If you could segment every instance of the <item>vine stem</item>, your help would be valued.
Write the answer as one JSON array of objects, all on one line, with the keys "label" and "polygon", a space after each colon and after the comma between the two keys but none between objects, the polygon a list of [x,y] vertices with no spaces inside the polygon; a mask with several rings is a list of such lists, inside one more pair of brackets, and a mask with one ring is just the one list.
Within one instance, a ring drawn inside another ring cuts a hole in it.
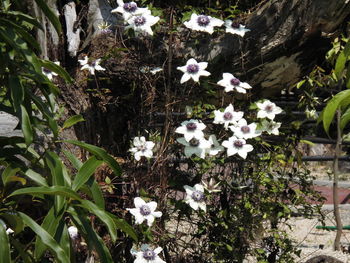
[{"label": "vine stem", "polygon": [[334,211],[334,215],[336,223],[337,230],[336,232],[336,236],[334,242],[334,250],[340,250],[340,241],[342,233],[342,223],[340,215],[339,204],[338,188],[339,172],[339,157],[341,153],[341,144],[342,140],[341,135],[340,122],[341,112],[339,108],[336,113],[337,137],[335,152],[335,157],[333,163],[333,170],[334,174],[333,183],[333,195]]}]

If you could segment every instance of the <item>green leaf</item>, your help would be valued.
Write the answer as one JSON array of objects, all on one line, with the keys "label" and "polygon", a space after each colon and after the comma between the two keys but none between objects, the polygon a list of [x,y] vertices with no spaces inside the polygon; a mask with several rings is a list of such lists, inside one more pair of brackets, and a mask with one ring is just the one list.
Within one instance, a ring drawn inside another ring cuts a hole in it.
[{"label": "green leaf", "polygon": [[38,187],[29,187],[23,188],[16,190],[8,196],[10,197],[18,195],[26,195],[24,194],[33,195],[41,194],[52,195],[58,195],[80,201],[81,200],[80,196],[69,188],[68,187],[60,186],[53,186],[49,187],[42,186]]},{"label": "green leaf", "polygon": [[99,147],[93,145],[78,141],[74,140],[65,140],[64,142],[73,144],[81,147],[85,149],[96,156],[100,158],[108,164],[113,170],[116,175],[120,176],[121,174],[121,169],[119,165],[113,157],[108,154],[105,150]]},{"label": "green leaf", "polygon": [[107,227],[110,235],[113,242],[115,242],[117,238],[116,232],[116,228],[117,228],[113,219],[108,212],[98,207],[97,205],[90,201],[86,200],[81,200],[81,205],[79,205],[87,210],[91,213],[96,215]]},{"label": "green leaf", "polygon": [[13,167],[11,164],[7,166],[4,171],[3,171],[1,176],[3,185],[7,185],[6,184],[9,180],[8,178],[15,175],[16,173],[20,171],[20,168],[17,168]]},{"label": "green leaf", "polygon": [[53,181],[52,182],[53,185],[58,185],[63,186],[67,185],[67,181],[66,183],[63,172],[63,165],[61,160],[57,154],[49,151],[49,152],[46,153],[45,158],[47,164],[50,169],[52,176]]},{"label": "green leaf", "polygon": [[97,167],[98,167],[104,162],[100,160],[95,159],[97,158],[95,157],[94,156],[88,159],[79,170],[77,174],[74,179],[73,183],[72,188],[74,191],[78,191],[83,184],[85,184],[94,173]]},{"label": "green leaf", "polygon": [[24,226],[22,219],[18,216],[18,214],[12,211],[5,211],[0,214],[0,217],[4,219],[7,223],[7,226],[14,230],[16,234],[24,230]]},{"label": "green leaf", "polygon": [[90,246],[94,247],[98,254],[100,259],[100,262],[107,263],[112,263],[114,262],[110,253],[108,249],[105,245],[103,240],[100,238],[92,227],[90,222],[87,216],[81,209],[76,208],[74,209],[69,210],[69,212],[72,216],[76,226],[81,229],[84,230],[81,234],[85,235],[84,238],[88,243]]},{"label": "green leaf", "polygon": [[26,145],[28,146],[32,143],[33,139],[33,132],[32,127],[28,113],[26,109],[22,104],[21,107],[21,127],[24,137]]},{"label": "green leaf", "polygon": [[338,81],[342,76],[346,63],[348,60],[350,53],[350,41],[348,41],[344,48],[340,53],[336,61],[335,69],[335,73],[337,77]]},{"label": "green leaf", "polygon": [[55,236],[55,240],[57,240],[68,256],[69,257],[71,257],[71,246],[70,237],[68,231],[68,229],[63,219],[58,223],[58,227]]},{"label": "green leaf", "polygon": [[335,95],[327,104],[323,111],[322,112],[320,117],[323,123],[324,130],[325,130],[328,135],[329,135],[329,129],[330,125],[333,120],[336,110],[340,107],[342,102],[350,96],[350,90],[344,90]]},{"label": "green leaf", "polygon": [[3,263],[11,263],[10,249],[10,245],[7,233],[6,232],[5,223],[0,219],[0,258],[0,262]]},{"label": "green leaf", "polygon": [[15,11],[7,11],[5,12],[0,12],[1,15],[11,16],[14,19],[18,19],[26,22],[42,30],[43,30],[43,28],[41,24],[34,18],[28,15],[21,12]]},{"label": "green leaf", "polygon": [[68,159],[71,163],[75,169],[79,170],[83,164],[74,154],[68,151],[64,150],[63,151],[63,152]]},{"label": "green leaf", "polygon": [[346,108],[348,109],[342,114],[340,121],[340,129],[343,131],[346,125],[349,123],[350,119],[350,108]]},{"label": "green leaf", "polygon": [[49,20],[52,23],[58,34],[60,34],[62,30],[60,22],[58,18],[43,0],[35,0],[35,1],[40,8]]},{"label": "green leaf", "polygon": [[0,25],[1,25],[5,27],[11,27],[16,30],[18,34],[20,34],[25,41],[34,49],[39,52],[41,52],[40,46],[39,45],[34,37],[26,31],[23,27],[16,24],[4,18],[0,18]]},{"label": "green leaf", "polygon": [[69,263],[70,259],[69,258],[65,252],[61,247],[53,238],[48,232],[35,222],[35,221],[25,214],[21,212],[19,212],[19,216],[22,218],[23,222],[35,232],[50,249],[54,254],[59,263],[60,262],[65,263]]},{"label": "green leaf", "polygon": [[124,232],[129,236],[136,242],[138,242],[138,238],[136,233],[133,227],[127,223],[124,219],[118,218],[115,215],[111,215],[111,216],[115,222],[116,225],[118,229],[122,230]]},{"label": "green leaf", "polygon": [[43,177],[42,176],[31,169],[27,169],[24,173],[26,176],[38,184],[42,186],[48,186],[48,184],[45,178]]},{"label": "green leaf", "polygon": [[64,122],[62,129],[68,128],[76,124],[77,123],[84,121],[86,120],[80,115],[76,115],[69,118],[69,119]]},{"label": "green leaf", "polygon": [[41,66],[47,69],[56,73],[62,77],[63,79],[69,83],[73,83],[73,80],[68,73],[64,68],[58,65],[51,61],[47,60],[41,60]]},{"label": "green leaf", "polygon": [[17,112],[20,110],[20,106],[22,103],[24,99],[24,89],[18,77],[19,76],[10,75],[9,78],[8,83],[10,90],[11,94],[11,98],[13,102],[16,113]]},{"label": "green leaf", "polygon": [[[45,217],[41,225],[41,227],[45,230],[52,236],[54,236],[58,227],[59,223],[61,220],[64,214],[62,210],[56,217],[54,207],[51,207],[51,208]],[[36,238],[34,255],[36,259],[40,259],[45,251],[47,247],[43,240],[37,236]]]}]

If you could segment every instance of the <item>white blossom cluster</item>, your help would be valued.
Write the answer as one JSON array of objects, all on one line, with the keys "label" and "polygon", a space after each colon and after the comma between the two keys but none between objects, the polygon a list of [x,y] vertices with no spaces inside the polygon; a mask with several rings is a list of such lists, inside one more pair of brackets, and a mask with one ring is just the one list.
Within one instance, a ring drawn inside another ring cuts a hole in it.
[{"label": "white blossom cluster", "polygon": [[147,8],[142,8],[138,7],[134,1],[125,3],[123,0],[117,0],[118,7],[110,12],[115,13],[120,13],[123,17],[125,24],[127,24],[126,29],[132,28],[134,30],[136,37],[140,34],[153,35],[153,31],[152,31],[151,27],[158,22],[160,18],[156,16],[151,16],[151,11]]}]

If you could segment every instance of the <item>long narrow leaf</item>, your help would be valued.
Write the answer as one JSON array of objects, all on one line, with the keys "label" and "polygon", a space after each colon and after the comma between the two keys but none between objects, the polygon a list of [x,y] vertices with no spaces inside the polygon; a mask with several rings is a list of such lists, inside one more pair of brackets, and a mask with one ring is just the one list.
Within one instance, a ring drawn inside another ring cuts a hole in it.
[{"label": "long narrow leaf", "polygon": [[1,256],[0,261],[2,263],[11,263],[10,246],[10,245],[7,233],[6,232],[5,224],[0,218],[0,258]]},{"label": "long narrow leaf", "polygon": [[58,18],[43,0],[35,0],[35,1],[40,8],[53,25],[55,28],[58,34],[60,34],[62,30],[60,22]]},{"label": "long narrow leaf", "polygon": [[94,214],[107,226],[108,230],[113,242],[115,242],[117,238],[116,231],[116,225],[113,219],[109,214],[109,213],[104,210],[103,210],[96,205],[90,201],[86,200],[81,200],[81,205],[79,205],[87,210],[91,213]]},{"label": "long narrow leaf", "polygon": [[41,186],[39,187],[28,187],[19,189],[10,194],[9,197],[19,195],[29,194],[30,195],[37,195],[39,194],[44,195],[42,194],[51,195],[58,195],[69,198],[77,200],[81,200],[80,196],[70,189],[70,188],[62,186],[55,186],[49,187]]},{"label": "long narrow leaf", "polygon": [[104,162],[100,160],[95,159],[97,158],[95,157],[94,156],[88,159],[79,170],[74,179],[73,183],[72,188],[74,191],[78,191],[81,186],[86,183],[89,179],[94,173],[97,167],[98,167]]},{"label": "long narrow leaf", "polygon": [[42,240],[50,249],[54,254],[59,262],[66,263],[70,262],[69,258],[65,252],[61,247],[48,232],[39,225],[31,218],[25,214],[21,212],[19,212],[19,214],[25,224],[33,230]]},{"label": "long narrow leaf", "polygon": [[82,162],[72,153],[68,151],[64,150],[63,151],[63,152],[68,159],[71,163],[75,169],[79,170],[83,164],[83,162]]},{"label": "long narrow leaf", "polygon": [[105,150],[99,147],[93,145],[78,141],[74,140],[65,140],[64,142],[73,144],[81,147],[85,149],[91,153],[98,157],[107,163],[113,170],[116,175],[120,176],[121,174],[121,169],[119,165],[113,157],[108,154]]},{"label": "long narrow leaf", "polygon": [[96,250],[99,256],[100,260],[100,262],[107,263],[113,263],[113,260],[111,255],[108,249],[105,245],[103,240],[100,238],[92,227],[86,214],[80,209],[76,207],[75,209],[72,209],[68,211],[71,215],[74,222],[75,220],[77,227],[82,227],[84,231],[82,234],[85,235],[85,240],[88,242],[89,246],[94,247]]},{"label": "long narrow leaf", "polygon": [[26,176],[38,184],[42,186],[48,186],[48,184],[45,178],[43,177],[42,176],[31,169],[27,169],[24,173]]},{"label": "long narrow leaf", "polygon": [[33,139],[33,131],[30,119],[28,113],[26,109],[22,104],[21,106],[21,126],[25,141],[26,145],[28,146],[32,143]]},{"label": "long narrow leaf", "polygon": [[76,124],[77,123],[84,121],[85,121],[83,117],[80,115],[75,115],[71,117],[64,122],[62,129],[65,129],[70,127]]}]

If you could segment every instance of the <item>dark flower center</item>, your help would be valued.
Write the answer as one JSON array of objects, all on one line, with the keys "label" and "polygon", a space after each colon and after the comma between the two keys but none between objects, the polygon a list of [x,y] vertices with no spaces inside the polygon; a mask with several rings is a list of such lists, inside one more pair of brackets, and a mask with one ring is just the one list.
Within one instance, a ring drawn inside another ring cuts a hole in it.
[{"label": "dark flower center", "polygon": [[210,23],[210,19],[206,16],[204,15],[200,15],[202,16],[198,16],[197,21],[198,25],[205,27],[206,26]]},{"label": "dark flower center", "polygon": [[232,120],[233,116],[232,113],[228,112],[225,112],[223,116],[223,117],[225,121],[228,121]]},{"label": "dark flower center", "polygon": [[232,28],[236,29],[240,28],[240,24],[237,22],[233,22],[231,25]]},{"label": "dark flower center", "polygon": [[138,151],[144,152],[145,150],[146,152],[146,146],[145,145],[141,145],[137,147]]},{"label": "dark flower center", "polygon": [[194,138],[192,138],[189,142],[190,146],[195,147],[197,147],[199,144],[200,143],[198,139]]},{"label": "dark flower center", "polygon": [[188,131],[193,131],[197,129],[197,127],[196,123],[192,122],[190,122],[186,124],[186,127]]},{"label": "dark flower center", "polygon": [[234,147],[238,148],[242,148],[243,146],[243,142],[240,140],[235,140],[233,144],[234,144]]},{"label": "dark flower center", "polygon": [[46,74],[51,73],[51,71],[45,68],[42,68],[43,72],[48,73]]},{"label": "dark flower center", "polygon": [[123,5],[123,9],[127,12],[128,12],[132,13],[136,11],[137,7],[137,4],[134,2],[129,2],[131,3],[126,3]]},{"label": "dark flower center", "polygon": [[143,205],[142,207],[141,205],[140,211],[141,215],[146,216],[151,214],[151,210],[150,209],[147,205]]},{"label": "dark flower center", "polygon": [[268,105],[265,107],[265,111],[268,112],[272,112],[273,108],[273,106],[272,105]]},{"label": "dark flower center", "polygon": [[196,64],[191,64],[187,66],[187,72],[193,74],[197,73],[199,70],[199,66]]},{"label": "dark flower center", "polygon": [[147,260],[147,261],[151,261],[152,259],[152,262],[155,258],[156,254],[153,250],[149,249],[148,249],[144,251],[143,254],[143,258]]},{"label": "dark flower center", "polygon": [[250,127],[248,126],[242,126],[241,129],[242,132],[245,133],[249,133],[250,131]]},{"label": "dark flower center", "polygon": [[232,78],[230,82],[231,82],[232,85],[236,86],[240,84],[240,80],[237,78]]},{"label": "dark flower center", "polygon": [[145,24],[146,22],[146,18],[143,16],[137,16],[134,20],[135,25],[137,26],[141,26]]},{"label": "dark flower center", "polygon": [[194,201],[199,202],[203,200],[204,198],[204,193],[200,191],[194,191],[191,196]]}]

